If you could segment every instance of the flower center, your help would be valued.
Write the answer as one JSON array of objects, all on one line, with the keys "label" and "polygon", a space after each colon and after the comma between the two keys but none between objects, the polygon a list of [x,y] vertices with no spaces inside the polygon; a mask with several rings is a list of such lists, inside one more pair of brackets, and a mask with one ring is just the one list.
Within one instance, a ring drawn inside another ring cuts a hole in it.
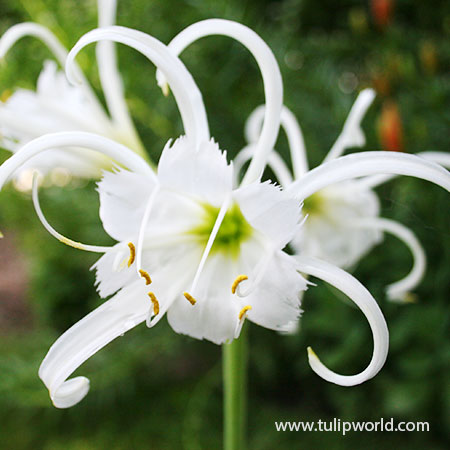
[{"label": "flower center", "polygon": [[324,204],[324,200],[323,196],[320,192],[316,192],[310,196],[305,199],[303,204],[302,211],[303,215],[307,215],[311,216],[313,215],[320,214],[323,210]]},{"label": "flower center", "polygon": [[[233,203],[229,208],[226,213],[215,238],[214,243],[211,249],[211,253],[222,252],[232,256],[234,258],[238,258],[241,243],[251,237],[253,230],[246,220],[237,204]],[[205,246],[210,236],[219,213],[220,208],[214,207],[207,204],[203,204],[204,212],[203,223],[188,232],[189,234],[194,235],[198,240],[201,246]]]}]

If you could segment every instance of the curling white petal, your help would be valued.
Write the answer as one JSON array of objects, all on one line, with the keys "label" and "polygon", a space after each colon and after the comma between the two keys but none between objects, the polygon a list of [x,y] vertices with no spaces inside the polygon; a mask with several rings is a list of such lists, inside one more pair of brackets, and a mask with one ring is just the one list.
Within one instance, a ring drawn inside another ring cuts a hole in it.
[{"label": "curling white petal", "polygon": [[362,129],[361,128],[361,123],[368,109],[372,103],[376,95],[375,90],[368,88],[360,92],[350,111],[341,133],[324,160],[326,162],[341,156],[345,149],[351,147],[361,147],[365,145],[365,137]]},{"label": "curling white petal", "polygon": [[308,170],[308,164],[305,144],[300,126],[294,114],[287,108],[283,107],[281,118],[281,124],[286,133],[288,140],[293,168],[294,176],[297,179],[304,175]]},{"label": "curling white petal", "polygon": [[407,294],[417,286],[422,279],[425,272],[426,264],[426,258],[425,253],[420,243],[411,230],[399,223],[388,219],[380,218],[372,218],[368,219],[362,219],[354,222],[352,226],[377,229],[391,234],[404,242],[411,252],[414,260],[413,267],[407,276],[400,280],[387,286],[386,291],[388,298],[393,301],[405,301]]},{"label": "curling white petal", "polygon": [[[170,42],[169,47],[174,54],[178,55],[193,42],[203,37],[211,35],[223,35],[228,36],[240,42],[252,53],[260,69],[263,78],[266,101],[266,110],[263,128],[257,146],[254,157],[244,177],[243,184],[249,184],[260,177],[264,168],[268,154],[274,146],[279,130],[283,91],[281,75],[274,55],[267,45],[254,31],[243,25],[235,22],[221,19],[208,19],[194,24],[186,28]],[[165,81],[159,75],[159,85],[164,85]]]},{"label": "curling white petal", "polygon": [[63,66],[65,62],[68,53],[66,49],[49,29],[36,23],[30,22],[24,22],[10,27],[2,36],[0,40],[0,59],[5,57],[6,54],[9,50],[17,41],[26,36],[32,36],[37,38],[43,42],[55,56],[59,63]]},{"label": "curling white petal", "polygon": [[33,177],[32,190],[32,195],[33,203],[34,207],[39,219],[46,230],[53,236],[61,242],[72,247],[82,250],[93,252],[103,253],[108,251],[112,247],[102,246],[97,246],[84,244],[72,240],[67,238],[58,232],[50,225],[42,211],[39,201],[38,194],[38,181],[37,172],[35,172]]},{"label": "curling white petal", "polygon": [[89,149],[87,152],[96,151],[108,156],[114,161],[136,172],[147,176],[152,180],[156,177],[153,171],[143,159],[125,146],[104,137],[89,133],[79,132],[63,132],[59,133],[49,134],[38,138],[28,143],[20,150],[14,154],[0,166],[0,190],[17,169],[29,160],[36,155],[46,151],[51,151],[55,148],[68,148],[77,147]]},{"label": "curling white petal", "polygon": [[325,163],[307,173],[303,178],[294,182],[287,188],[288,192],[301,199],[305,199],[314,193],[328,186],[341,181],[376,174],[392,174],[410,176],[426,180],[438,185],[450,192],[450,173],[440,166],[423,158],[408,154],[377,151],[347,155]]},{"label": "curling white petal", "polygon": [[337,374],[324,366],[317,356],[309,346],[308,350],[308,357],[311,368],[321,377],[330,382],[343,386],[351,386],[363,383],[377,374],[384,364],[387,356],[389,343],[389,334],[385,319],[376,301],[365,287],[351,275],[339,268],[323,261],[308,257],[296,256],[299,271],[318,278],[330,284],[338,289],[350,298],[361,310],[366,317],[372,330],[374,344],[372,358],[368,366],[360,373],[356,375],[348,376]]},{"label": "curling white petal", "polygon": [[448,169],[450,169],[450,153],[448,152],[426,151],[425,152],[421,152],[417,154],[417,155],[422,157],[428,160],[436,163]]},{"label": "curling white petal", "polygon": [[[285,187],[291,184],[293,181],[291,174],[286,164],[277,152],[275,150],[269,153],[267,164],[273,172],[277,180],[281,186]],[[255,145],[250,145],[243,148],[236,156],[233,160],[234,173],[235,177],[234,183],[235,187],[239,185],[239,175],[244,164],[250,160],[253,156],[255,149]]]},{"label": "curling white petal", "polygon": [[139,280],[133,284],[123,289],[111,299],[82,319],[68,330],[53,344],[42,363],[39,370],[40,377],[49,390],[50,396],[56,408],[69,408],[82,400],[89,390],[89,380],[84,377],[77,377],[67,381],[67,379],[77,368],[98,351],[112,341],[145,320],[150,304],[144,287]]},{"label": "curling white petal", "polygon": [[254,109],[247,119],[244,128],[244,135],[248,144],[255,144],[258,140],[261,134],[261,129],[264,118],[265,112],[265,105],[260,105]]},{"label": "curling white petal", "polygon": [[[450,153],[446,152],[425,151],[415,154],[415,155],[440,165],[450,170]],[[396,174],[379,174],[365,177],[357,181],[361,188],[374,188],[396,177]]]},{"label": "curling white petal", "polygon": [[150,35],[135,30],[117,26],[113,26],[93,30],[82,36],[69,53],[66,64],[66,75],[74,83],[80,81],[74,71],[74,59],[81,49],[91,43],[103,40],[107,40],[122,43],[133,48],[143,54],[165,73],[174,94],[179,108],[186,134],[196,146],[205,141],[209,141],[209,131],[202,96],[190,74],[181,61],[170,52],[165,45]]},{"label": "curling white petal", "polygon": [[[96,54],[100,80],[108,109],[117,127],[121,128],[121,134],[126,135],[126,141],[131,148],[143,155],[144,150],[135,130],[126,102],[124,94],[123,82],[117,67],[117,58],[114,43],[110,41],[99,41],[96,47]],[[98,20],[99,28],[115,25],[117,0],[98,0]]]},{"label": "curling white petal", "polygon": [[[305,145],[303,135],[299,124],[295,116],[287,107],[283,106],[281,113],[281,126],[285,132],[288,140],[294,176],[297,179],[304,175],[308,170],[308,164]],[[244,132],[248,143],[252,143],[256,142],[261,132],[261,126],[264,116],[265,106],[260,104],[251,114],[247,120]]]}]

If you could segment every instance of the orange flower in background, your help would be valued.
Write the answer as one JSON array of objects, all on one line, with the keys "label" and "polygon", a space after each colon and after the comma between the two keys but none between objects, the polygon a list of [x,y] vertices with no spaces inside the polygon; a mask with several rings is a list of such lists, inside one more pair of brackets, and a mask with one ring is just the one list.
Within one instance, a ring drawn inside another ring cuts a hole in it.
[{"label": "orange flower in background", "polygon": [[389,151],[403,151],[404,147],[403,130],[401,116],[397,105],[393,100],[389,100],[384,102],[378,122],[378,132],[380,141],[383,149]]},{"label": "orange flower in background", "polygon": [[394,5],[394,0],[371,0],[370,5],[372,16],[374,21],[376,25],[382,28],[386,27],[391,21],[393,13]]}]

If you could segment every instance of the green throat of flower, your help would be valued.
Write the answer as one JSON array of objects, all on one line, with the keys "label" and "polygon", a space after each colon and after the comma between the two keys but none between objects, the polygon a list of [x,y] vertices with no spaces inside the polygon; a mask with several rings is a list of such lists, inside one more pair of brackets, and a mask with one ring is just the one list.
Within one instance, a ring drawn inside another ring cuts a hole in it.
[{"label": "green throat of flower", "polygon": [[321,213],[323,209],[324,205],[324,199],[320,192],[317,192],[304,200],[302,210],[302,214],[310,216]]},{"label": "green throat of flower", "polygon": [[[240,247],[243,242],[250,238],[253,232],[252,228],[246,220],[237,204],[233,203],[228,209],[222,222],[211,249],[211,253],[216,253],[220,252],[236,259],[240,252]],[[202,224],[189,231],[189,234],[194,235],[200,244],[204,247],[207,243],[210,236],[219,213],[219,208],[204,203],[204,214]]]}]

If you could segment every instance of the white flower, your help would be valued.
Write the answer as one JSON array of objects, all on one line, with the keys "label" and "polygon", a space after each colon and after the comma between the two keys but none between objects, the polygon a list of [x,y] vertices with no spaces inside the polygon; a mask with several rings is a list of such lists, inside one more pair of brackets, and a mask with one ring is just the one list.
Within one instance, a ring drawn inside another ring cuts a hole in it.
[{"label": "white flower", "polygon": [[[306,219],[304,225],[291,243],[297,253],[316,257],[345,268],[352,267],[377,244],[381,242],[384,233],[392,234],[406,244],[412,253],[414,260],[413,267],[406,277],[386,287],[387,298],[394,301],[407,301],[411,296],[410,291],[414,289],[421,280],[425,272],[426,260],[422,247],[412,231],[395,221],[379,217],[380,213],[379,200],[373,188],[383,182],[391,179],[392,175],[375,175],[364,178],[348,180],[323,189],[304,200],[302,211]],[[296,180],[301,180],[308,171],[308,165],[305,146],[300,126],[291,111],[284,106],[281,117],[281,123],[286,133],[290,147],[293,170],[293,176],[275,151],[269,157],[269,163],[283,187],[289,186]],[[375,95],[373,89],[365,89],[360,93],[351,110],[341,133],[322,164],[337,158],[348,148],[365,145],[365,138],[360,124]],[[260,106],[252,113],[246,124],[245,132],[249,145],[241,151],[235,160],[237,172],[253,153],[254,145],[258,138],[264,113],[264,106]],[[450,155],[437,152],[422,152],[420,156],[450,168]]]},{"label": "white flower", "polygon": [[49,149],[76,147],[95,150],[113,159],[124,168],[106,174],[99,184],[101,206],[100,215],[106,232],[118,242],[112,247],[89,246],[69,240],[54,230],[46,220],[39,206],[36,182],[33,186],[33,200],[40,219],[50,233],[67,244],[86,250],[105,253],[95,265],[99,291],[102,296],[115,295],[63,334],[50,349],[38,373],[48,388],[54,405],[64,409],[77,403],[88,393],[89,381],[81,376],[66,380],[80,365],[108,343],[143,321],[152,327],[167,313],[169,323],[175,331],[221,344],[238,337],[245,318],[267,328],[277,330],[290,329],[300,314],[299,294],[307,287],[301,273],[320,278],[338,288],[361,308],[372,330],[374,342],[372,359],[365,370],[354,376],[338,375],[326,368],[309,348],[310,367],[326,380],[345,386],[361,383],[375,375],[383,365],[388,351],[388,330],[380,309],[370,293],[353,277],[337,267],[308,256],[290,256],[282,251],[300,227],[300,198],[304,199],[330,184],[358,176],[381,173],[397,173],[421,177],[437,183],[450,190],[450,176],[439,166],[408,155],[394,155],[376,152],[355,158],[344,157],[326,164],[289,187],[293,195],[288,195],[273,185],[259,181],[267,156],[273,147],[278,131],[282,101],[281,75],[273,55],[256,34],[242,25],[222,20],[199,22],[186,30],[234,35],[252,50],[263,73],[267,106],[263,131],[256,145],[255,154],[240,186],[233,186],[234,169],[210,137],[201,95],[191,76],[179,59],[160,42],[146,34],[120,27],[97,29],[83,36],[69,54],[66,67],[68,78],[74,80],[73,61],[79,50],[88,44],[102,39],[120,42],[136,49],[152,60],[165,76],[179,107],[186,135],[164,148],[156,173],[136,154],[122,145],[104,137],[82,132],[68,132],[45,135],[27,144],[0,167],[0,187],[29,159]]},{"label": "white flower", "polygon": [[[45,61],[43,69],[38,78],[36,90],[18,89],[0,104],[0,144],[5,148],[14,152],[28,142],[44,134],[62,131],[84,131],[98,134],[125,144],[143,157],[145,152],[135,130],[126,105],[121,78],[116,66],[115,48],[113,42],[100,42],[97,47],[97,60],[101,84],[111,117],[108,116],[92,89],[84,78],[79,67],[74,68],[84,81],[81,85],[75,86],[70,85],[63,72],[58,69],[55,61]],[[69,168],[72,176],[90,178],[99,178],[102,168],[111,167],[111,161],[102,155],[80,149],[73,151],[58,149],[57,152],[48,153],[32,159],[16,175],[16,185],[23,190],[30,189],[31,173],[36,169],[44,175],[56,168]],[[4,58],[9,49],[22,37],[33,36],[43,41],[52,52],[59,63],[64,66],[67,55],[67,51],[50,30],[36,23],[22,23],[9,28],[0,39],[0,58]],[[116,0],[98,0],[99,27],[111,25],[115,22]]]}]

